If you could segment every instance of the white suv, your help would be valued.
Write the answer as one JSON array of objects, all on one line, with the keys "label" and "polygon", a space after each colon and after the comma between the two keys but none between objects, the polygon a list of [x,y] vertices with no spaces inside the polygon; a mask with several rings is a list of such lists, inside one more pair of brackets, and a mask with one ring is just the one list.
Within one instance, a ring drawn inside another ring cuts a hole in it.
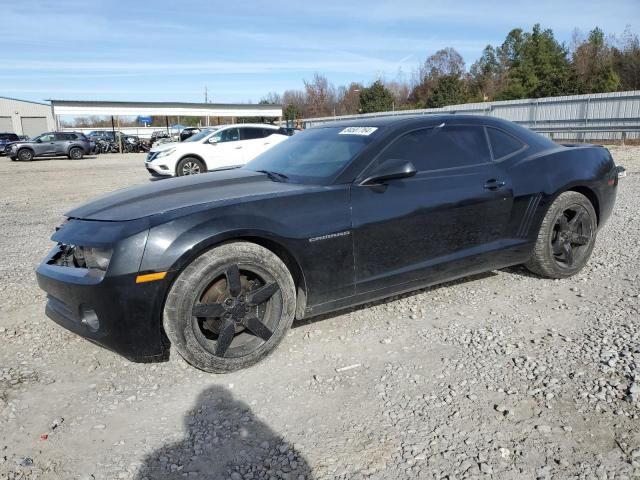
[{"label": "white suv", "polygon": [[243,165],[274,145],[288,139],[286,131],[276,126],[263,124],[237,124],[207,128],[181,142],[165,143],[152,148],[148,154],[145,163],[147,169],[153,176],[179,176],[203,173],[215,169]]}]

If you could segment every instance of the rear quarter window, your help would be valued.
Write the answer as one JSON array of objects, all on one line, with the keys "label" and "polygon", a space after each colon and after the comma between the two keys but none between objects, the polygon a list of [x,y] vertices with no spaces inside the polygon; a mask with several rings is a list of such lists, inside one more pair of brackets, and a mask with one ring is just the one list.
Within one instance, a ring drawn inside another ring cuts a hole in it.
[{"label": "rear quarter window", "polygon": [[487,127],[487,131],[493,154],[494,160],[500,160],[515,153],[525,147],[524,143],[515,137],[507,133],[492,127]]}]

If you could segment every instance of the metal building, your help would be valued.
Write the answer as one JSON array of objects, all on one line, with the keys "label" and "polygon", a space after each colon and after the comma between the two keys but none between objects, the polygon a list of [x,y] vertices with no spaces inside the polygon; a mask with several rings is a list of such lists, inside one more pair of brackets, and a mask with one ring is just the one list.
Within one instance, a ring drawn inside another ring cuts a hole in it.
[{"label": "metal building", "polygon": [[48,131],[54,131],[56,127],[52,110],[51,105],[47,104],[4,97],[0,96],[0,132],[8,132],[33,137]]}]

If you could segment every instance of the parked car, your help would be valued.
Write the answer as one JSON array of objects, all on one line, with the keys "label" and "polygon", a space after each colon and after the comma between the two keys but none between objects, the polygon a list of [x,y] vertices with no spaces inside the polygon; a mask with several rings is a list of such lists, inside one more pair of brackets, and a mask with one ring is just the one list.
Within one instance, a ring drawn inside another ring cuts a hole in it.
[{"label": "parked car", "polygon": [[10,145],[9,155],[12,160],[31,161],[34,157],[49,156],[67,156],[71,159],[81,159],[84,155],[92,152],[96,145],[80,132],[47,132],[27,141],[15,142]]},{"label": "parked car", "polygon": [[0,133],[0,155],[6,154],[5,150],[8,144],[19,141],[20,139],[18,135],[14,133]]},{"label": "parked car", "polygon": [[196,127],[186,127],[180,132],[179,137],[179,141],[183,141],[197,133],[201,132],[204,128]]},{"label": "parked car", "polygon": [[164,130],[158,130],[151,133],[150,141],[151,145],[152,145],[161,139],[166,139],[170,138],[170,136],[168,132]]},{"label": "parked car", "polygon": [[223,167],[243,165],[268,149],[288,138],[278,126],[259,124],[240,124],[208,128],[180,143],[167,143],[153,147],[150,151],[145,162],[146,169],[154,176],[175,176],[192,175]]},{"label": "parked car", "polygon": [[310,128],[271,148],[244,167],[130,188],[99,198],[67,213],[67,219],[51,237],[57,243],[37,269],[38,284],[48,295],[46,315],[72,331],[135,360],[165,356],[167,337],[177,352],[193,365],[209,372],[228,372],[252,365],[267,356],[283,339],[294,318],[306,318],[477,273],[522,264],[537,275],[562,279],[578,273],[589,260],[598,232],[614,210],[619,171],[606,147],[589,145],[565,147],[513,123],[486,116],[436,115],[415,117],[383,117],[331,123]]}]

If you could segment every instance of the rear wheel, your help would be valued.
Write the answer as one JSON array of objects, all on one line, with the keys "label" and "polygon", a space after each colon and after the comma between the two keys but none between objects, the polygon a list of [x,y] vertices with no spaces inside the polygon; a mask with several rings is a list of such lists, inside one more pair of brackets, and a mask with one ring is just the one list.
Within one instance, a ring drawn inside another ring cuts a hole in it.
[{"label": "rear wheel", "polygon": [[176,171],[178,176],[193,175],[207,172],[206,171],[206,167],[202,161],[194,157],[185,157],[178,163]]},{"label": "rear wheel", "polygon": [[231,372],[255,364],[273,351],[285,335],[295,316],[295,288],[291,275],[284,263],[272,252],[258,245],[246,242],[234,242],[216,247],[197,258],[183,271],[173,285],[166,300],[163,318],[163,324],[167,336],[178,352],[188,363],[202,370],[218,373]]},{"label": "rear wheel", "polygon": [[22,149],[18,151],[17,156],[19,160],[24,161],[32,161],[34,157],[33,151],[32,151],[28,149]]},{"label": "rear wheel", "polygon": [[74,147],[69,150],[69,155],[68,153],[69,158],[74,160],[78,160],[83,158],[84,153],[82,149],[77,147]]},{"label": "rear wheel", "polygon": [[561,194],[553,203],[549,209],[541,225],[533,254],[525,266],[531,271],[542,276],[553,278],[567,278],[579,272],[586,264],[594,248],[597,230],[597,215],[589,199],[577,192],[569,191]]}]

